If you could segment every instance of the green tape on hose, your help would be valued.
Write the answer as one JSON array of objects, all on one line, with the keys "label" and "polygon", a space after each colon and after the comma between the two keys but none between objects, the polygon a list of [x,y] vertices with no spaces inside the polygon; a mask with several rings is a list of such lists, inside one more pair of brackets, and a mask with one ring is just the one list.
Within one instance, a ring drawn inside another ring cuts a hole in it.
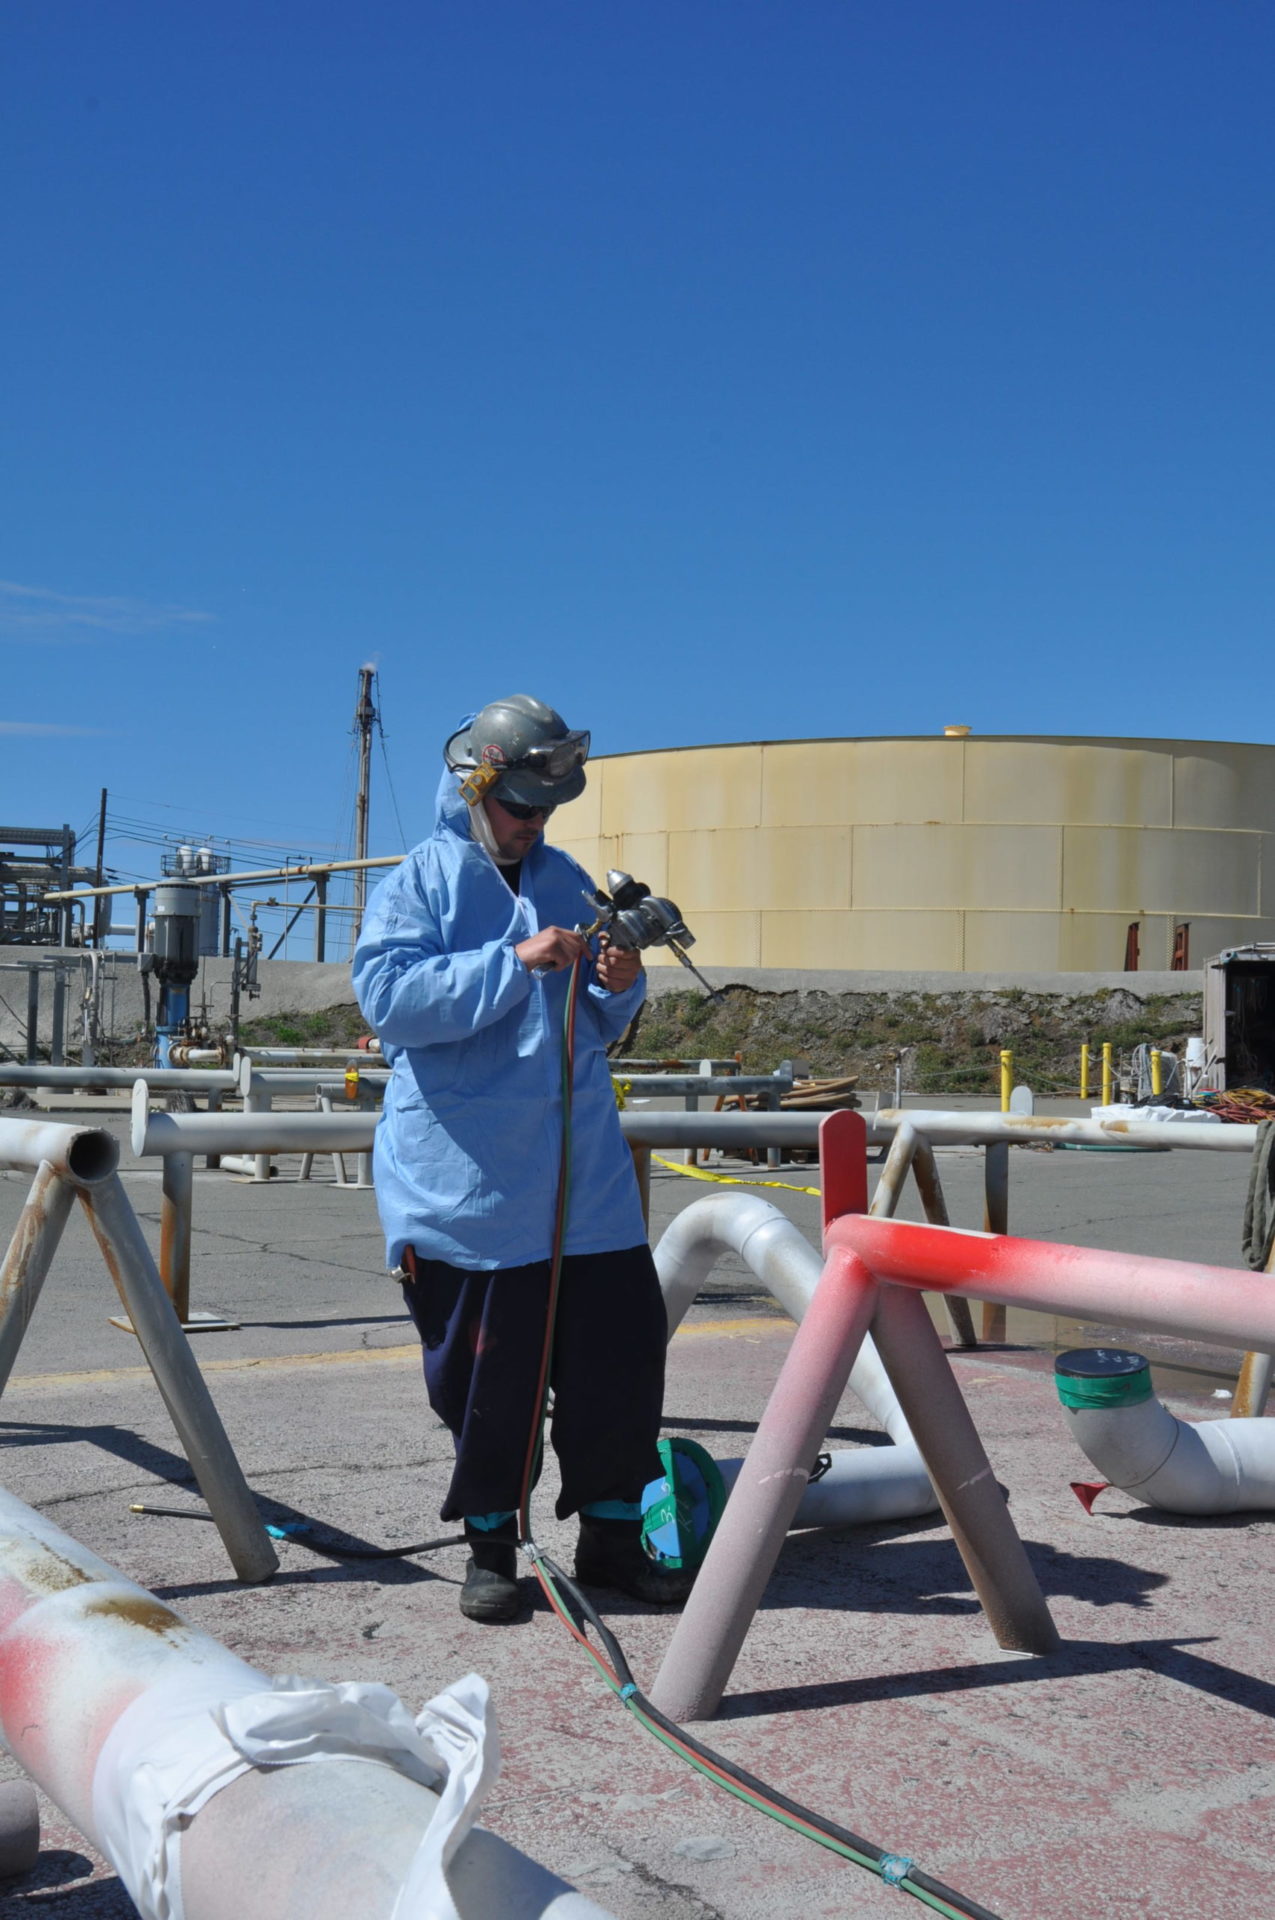
[{"label": "green tape on hose", "polygon": [[1069,1409],[1108,1409],[1137,1404],[1154,1397],[1149,1366],[1145,1366],[1136,1372],[1108,1377],[1084,1377],[1056,1374],[1055,1379],[1060,1402]]}]

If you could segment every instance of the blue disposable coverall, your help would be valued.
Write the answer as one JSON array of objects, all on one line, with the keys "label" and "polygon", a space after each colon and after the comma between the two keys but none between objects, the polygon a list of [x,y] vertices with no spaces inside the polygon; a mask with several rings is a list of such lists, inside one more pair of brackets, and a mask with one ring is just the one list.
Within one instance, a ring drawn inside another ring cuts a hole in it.
[{"label": "blue disposable coverall", "polygon": [[[448,771],[440,783],[434,832],[377,888],[367,911],[354,958],[355,994],[393,1069],[374,1145],[375,1184],[390,1266],[417,1265],[404,1293],[423,1340],[430,1401],[457,1441],[457,1468],[442,1517],[479,1516],[513,1509],[532,1414],[562,1147],[561,1048],[569,969],[533,976],[513,949],[544,926],[574,927],[589,918],[590,879],[571,856],[538,840],[522,861],[517,896],[472,833],[457,774]],[[592,981],[584,967],[577,1010],[571,1194],[555,1363],[555,1441],[564,1473],[559,1512],[629,1506],[656,1472],[665,1326],[631,1155],[622,1136],[604,1047],[623,1032],[644,997],[644,979],[616,995]]]}]

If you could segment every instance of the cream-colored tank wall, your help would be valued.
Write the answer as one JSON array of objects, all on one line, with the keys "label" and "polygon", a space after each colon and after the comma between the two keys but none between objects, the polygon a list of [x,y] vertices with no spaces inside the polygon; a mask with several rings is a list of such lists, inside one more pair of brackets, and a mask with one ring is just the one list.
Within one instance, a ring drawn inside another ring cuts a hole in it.
[{"label": "cream-colored tank wall", "polygon": [[617,865],[676,900],[697,936],[696,959],[707,966],[906,970],[1091,971],[1121,968],[1129,922],[1140,922],[1142,966],[1169,967],[1176,923],[1189,920],[1192,964],[1228,946],[1275,937],[1275,747],[1226,743],[1002,737],[966,738],[827,739],[651,752],[590,761],[587,792],[555,819],[552,836],[598,878]]}]

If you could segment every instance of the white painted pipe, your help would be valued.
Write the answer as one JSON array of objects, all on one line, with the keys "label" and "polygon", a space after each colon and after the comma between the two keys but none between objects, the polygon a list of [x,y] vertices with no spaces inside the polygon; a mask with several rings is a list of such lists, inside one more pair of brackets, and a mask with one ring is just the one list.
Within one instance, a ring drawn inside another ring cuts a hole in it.
[{"label": "white painted pipe", "polygon": [[[0,1490],[0,1736],[15,1758],[117,1870],[145,1920],[390,1920],[439,1800],[410,1755],[398,1768],[379,1756],[377,1690],[272,1681],[11,1495]],[[515,1848],[474,1826],[460,1841],[446,1876],[458,1920],[608,1920],[603,1910]],[[271,1734],[270,1714],[282,1707],[294,1713],[293,1725]],[[246,1733],[267,1753],[242,1768]]]},{"label": "white painted pipe", "polygon": [[[263,1093],[273,1097],[290,1094],[310,1095],[321,1088],[340,1086],[343,1081],[342,1069],[334,1067],[259,1067],[249,1058],[240,1056],[236,1070],[238,1088],[245,1098],[254,1093]],[[383,1086],[388,1082],[392,1069],[382,1064],[369,1066],[355,1058],[351,1063],[355,1066],[361,1079],[370,1085]]]},{"label": "white painted pipe", "polygon": [[1141,1118],[1137,1108],[1129,1107],[1129,1119],[1072,1118],[1012,1113],[914,1109],[882,1109],[866,1118],[870,1143],[880,1143],[892,1137],[899,1125],[908,1124],[936,1145],[983,1145],[1003,1142],[1040,1146],[1048,1143],[1138,1146],[1148,1150],[1167,1151],[1175,1147],[1213,1151],[1252,1152],[1256,1137],[1256,1125],[1219,1123],[1202,1119],[1168,1126]]},{"label": "white painted pipe", "polygon": [[100,1088],[128,1089],[132,1087],[141,1074],[146,1074],[155,1090],[165,1092],[185,1091],[196,1093],[233,1092],[237,1084],[234,1074],[228,1070],[184,1068],[138,1068],[94,1066],[69,1067],[0,1063],[0,1086],[46,1089],[51,1091]]},{"label": "white painted pipe", "polygon": [[[1142,1355],[1098,1348],[1061,1355],[1056,1365],[1056,1378],[1067,1424],[1080,1449],[1110,1483],[1156,1509],[1182,1514],[1204,1515],[1275,1509],[1275,1422],[1262,1418],[1222,1418],[1196,1423],[1181,1420],[1164,1407],[1152,1390],[1149,1365]],[[1092,1354],[1105,1356],[1106,1370],[1093,1378],[1067,1370]],[[1101,1398],[1103,1404],[1075,1404]]]},{"label": "white painted pipe", "polygon": [[[830,1450],[828,1471],[807,1486],[789,1530],[796,1530],[874,1523],[924,1515],[934,1511],[939,1503],[915,1445],[909,1440],[892,1445]],[[733,1487],[745,1462],[740,1458],[716,1462],[728,1489]]]},{"label": "white painted pipe", "polygon": [[[654,1251],[671,1334],[681,1320],[722,1253],[735,1252],[795,1322],[803,1318],[823,1270],[823,1261],[794,1224],[772,1204],[756,1195],[713,1194],[691,1203],[669,1224]],[[894,1391],[870,1337],[865,1337],[847,1384],[894,1443],[893,1447],[833,1452],[834,1471],[808,1489],[794,1526],[850,1524],[861,1519],[899,1518],[934,1510],[938,1503]]]},{"label": "white painted pipe", "polygon": [[0,1166],[34,1172],[46,1162],[59,1177],[80,1188],[101,1184],[115,1173],[119,1156],[118,1142],[103,1129],[67,1125],[40,1119],[35,1121],[0,1115]]},{"label": "white painted pipe", "polygon": [[131,1113],[131,1141],[133,1152],[139,1157],[177,1151],[226,1154],[244,1151],[259,1156],[284,1152],[366,1152],[371,1149],[378,1116],[374,1113],[265,1112],[170,1114],[150,1111],[148,1084],[143,1080],[135,1085]]}]

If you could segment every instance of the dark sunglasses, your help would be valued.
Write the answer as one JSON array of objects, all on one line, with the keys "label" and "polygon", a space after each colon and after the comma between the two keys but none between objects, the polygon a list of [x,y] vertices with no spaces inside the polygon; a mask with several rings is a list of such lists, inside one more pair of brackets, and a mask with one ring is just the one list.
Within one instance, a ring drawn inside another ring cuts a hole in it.
[{"label": "dark sunglasses", "polygon": [[526,822],[536,819],[547,819],[555,809],[553,803],[545,805],[528,805],[499,799],[499,804],[506,813],[519,821]]}]

